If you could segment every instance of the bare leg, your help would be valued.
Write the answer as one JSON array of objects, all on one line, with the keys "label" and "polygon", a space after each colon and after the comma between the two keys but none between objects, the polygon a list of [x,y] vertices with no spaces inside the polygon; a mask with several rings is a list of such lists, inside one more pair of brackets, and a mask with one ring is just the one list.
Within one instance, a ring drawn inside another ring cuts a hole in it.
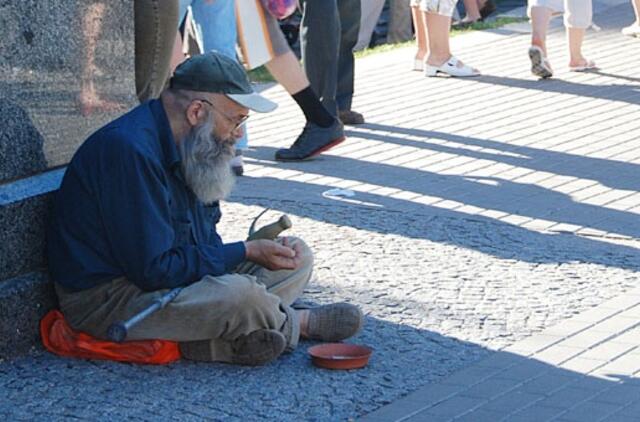
[{"label": "bare leg", "polygon": [[634,10],[636,19],[635,21],[635,25],[640,26],[640,0],[633,0],[632,3]]},{"label": "bare leg", "polygon": [[265,64],[266,67],[271,74],[287,91],[291,95],[298,93],[310,85],[310,83],[299,62],[295,55],[290,50],[287,53],[277,56]]},{"label": "bare leg", "polygon": [[475,22],[481,18],[480,11],[481,6],[485,3],[478,0],[464,0],[464,4],[466,16],[462,20],[462,22]]},{"label": "bare leg", "polygon": [[570,61],[569,66],[572,67],[584,66],[588,64],[588,60],[582,55],[582,45],[585,33],[586,32],[584,28],[567,28],[567,34],[570,56]]},{"label": "bare leg", "polygon": [[415,61],[422,61],[428,53],[428,47],[426,27],[426,22],[424,19],[423,13],[418,9],[420,8],[416,6],[411,8],[411,10],[416,37],[417,51],[415,57]]},{"label": "bare leg", "polygon": [[540,47],[544,53],[547,57],[546,42],[546,36],[549,22],[552,15],[552,10],[546,7],[536,7],[531,7],[531,15],[532,35],[531,44]]},{"label": "bare leg", "polygon": [[425,20],[427,28],[427,35],[429,50],[427,61],[428,64],[436,66],[441,65],[448,60],[451,56],[449,41],[449,32],[451,21],[450,17],[434,13],[422,12],[423,18]]},{"label": "bare leg", "polygon": [[170,75],[174,72],[176,67],[186,59],[186,57],[183,52],[183,41],[181,36],[179,32],[177,32],[172,53],[170,68]]}]

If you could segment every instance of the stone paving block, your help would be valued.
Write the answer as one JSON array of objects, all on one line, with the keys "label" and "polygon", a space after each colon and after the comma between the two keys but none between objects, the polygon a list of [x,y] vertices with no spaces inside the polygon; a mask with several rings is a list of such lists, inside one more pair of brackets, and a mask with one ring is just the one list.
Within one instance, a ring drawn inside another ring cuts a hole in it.
[{"label": "stone paving block", "polygon": [[521,381],[510,379],[492,377],[478,383],[463,391],[461,394],[469,397],[473,397],[485,399],[492,399],[514,389],[520,385]]},{"label": "stone paving block", "polygon": [[549,365],[533,359],[526,359],[502,371],[497,377],[507,379],[516,380],[522,383],[527,383],[537,378],[545,375],[549,371],[553,371],[553,368],[549,368]]},{"label": "stone paving block", "polygon": [[[502,420],[505,416],[504,414],[497,412],[493,412],[486,410],[474,410],[454,420],[456,422],[496,422]],[[431,420],[430,418],[428,419],[424,419],[424,421]],[[432,415],[426,414],[430,416]]]},{"label": "stone paving block", "polygon": [[628,405],[640,400],[640,385],[635,385],[622,382],[624,383],[616,385],[594,397],[592,400],[598,402],[621,405]]},{"label": "stone paving block", "polygon": [[477,364],[457,372],[446,378],[445,384],[450,385],[454,385],[468,387],[474,385],[483,381],[501,374],[504,368],[493,366],[481,366]]},{"label": "stone paving block", "polygon": [[605,418],[620,409],[620,406],[612,404],[589,402],[578,404],[578,405],[570,409],[560,417],[564,420],[573,422],[596,421]]},{"label": "stone paving block", "polygon": [[612,306],[608,304],[610,302],[606,302],[601,304],[596,307],[572,317],[569,321],[576,322],[585,322],[596,323],[604,320],[617,314],[622,310],[614,305]]},{"label": "stone paving block", "polygon": [[615,334],[609,331],[597,331],[596,329],[597,325],[586,330],[567,338],[553,347],[568,347],[584,349],[593,347],[611,337]]},{"label": "stone paving block", "polygon": [[453,385],[449,384],[433,384],[412,393],[358,420],[365,422],[372,422],[380,420],[390,421],[391,420],[396,420],[413,413],[425,412],[438,402],[443,401],[450,397],[452,397],[464,390],[466,386]]},{"label": "stone paving block", "polygon": [[549,421],[561,413],[561,410],[557,408],[546,407],[536,403],[508,416],[507,421],[512,422],[538,422]]},{"label": "stone paving block", "polygon": [[580,377],[580,375],[566,371],[554,370],[549,370],[540,376],[525,383],[520,388],[521,390],[532,393],[541,394],[549,394],[570,385]]},{"label": "stone paving block", "polygon": [[592,322],[582,321],[577,321],[569,319],[571,320],[566,320],[554,326],[549,328],[542,331],[539,335],[556,336],[560,337],[565,338],[578,333],[590,327],[594,324]]},{"label": "stone paving block", "polygon": [[425,414],[436,415],[443,417],[455,418],[462,415],[486,402],[486,400],[472,397],[466,397],[462,395],[456,395],[424,411]]},{"label": "stone paving block", "polygon": [[501,351],[502,352],[496,352],[491,355],[487,358],[482,360],[477,363],[477,366],[484,367],[500,369],[505,369],[513,366],[522,362],[524,358],[518,354],[514,353],[505,352]]},{"label": "stone paving block", "polygon": [[557,365],[574,357],[578,355],[582,352],[582,349],[578,347],[570,347],[555,345],[551,347],[540,352],[535,354],[532,358],[552,365]]},{"label": "stone paving block", "polygon": [[597,395],[593,390],[575,387],[575,384],[569,384],[569,386],[561,389],[549,392],[549,395],[545,397],[536,404],[542,406],[567,410],[579,403],[583,401],[589,400]]},{"label": "stone paving block", "polygon": [[504,349],[504,351],[529,356],[547,348],[567,337],[567,335],[561,332],[555,333],[549,333],[546,331],[542,333],[537,334],[515,343],[512,345]]},{"label": "stone paving block", "polygon": [[593,372],[594,375],[605,375],[625,377],[630,377],[640,371],[640,361],[636,354],[626,354],[610,362]]},{"label": "stone paving block", "polygon": [[510,391],[503,395],[486,403],[482,408],[491,411],[496,411],[506,415],[513,413],[530,405],[542,399],[544,396],[522,391]]},{"label": "stone paving block", "polygon": [[594,325],[591,329],[597,331],[608,332],[613,334],[620,333],[629,329],[633,328],[637,326],[640,327],[640,323],[637,319],[632,317],[628,317],[622,313],[617,315],[613,316]]},{"label": "stone paving block", "polygon": [[631,344],[614,342],[617,338],[617,337],[610,341],[606,342],[587,351],[580,355],[580,358],[608,361],[633,350],[638,346]]},{"label": "stone paving block", "polygon": [[579,357],[573,358],[561,364],[560,367],[567,370],[576,372],[584,374],[587,374],[606,364],[605,360],[589,359],[583,358],[582,355]]}]

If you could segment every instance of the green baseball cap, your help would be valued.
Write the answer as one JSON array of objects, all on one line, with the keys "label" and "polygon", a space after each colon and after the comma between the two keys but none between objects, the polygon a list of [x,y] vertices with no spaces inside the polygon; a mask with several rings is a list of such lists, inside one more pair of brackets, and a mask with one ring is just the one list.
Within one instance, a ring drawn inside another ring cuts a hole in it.
[{"label": "green baseball cap", "polygon": [[223,94],[241,105],[254,111],[263,113],[272,111],[276,108],[277,104],[256,93],[253,89],[242,66],[236,61],[216,51],[206,53],[193,56],[182,63],[177,67],[170,81],[170,88],[204,92],[210,92]]}]

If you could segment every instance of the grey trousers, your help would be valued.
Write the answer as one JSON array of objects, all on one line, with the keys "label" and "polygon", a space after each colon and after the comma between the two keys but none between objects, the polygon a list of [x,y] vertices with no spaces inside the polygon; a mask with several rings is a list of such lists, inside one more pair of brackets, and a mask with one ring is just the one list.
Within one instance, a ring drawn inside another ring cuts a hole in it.
[{"label": "grey trousers", "polygon": [[147,100],[158,97],[163,89],[169,77],[172,52],[178,26],[179,0],[134,0],[135,38],[135,69],[136,91],[138,98],[141,103]]},{"label": "grey trousers", "polygon": [[338,110],[350,110],[354,89],[354,62],[353,49],[358,39],[360,20],[360,0],[301,0],[302,18],[300,35],[303,65],[311,86],[329,112],[337,116]]},{"label": "grey trousers", "polygon": [[[311,251],[301,239],[289,238],[291,244],[297,243],[302,245],[302,265],[296,270],[271,271],[249,262],[242,263],[235,273],[215,277],[208,276],[184,288],[174,301],[141,322],[130,330],[127,340],[162,339],[184,342],[205,340],[210,342],[213,361],[232,362],[232,341],[259,329],[279,329],[286,337],[289,352],[296,347],[299,337],[299,320],[291,305],[301,295],[311,276],[313,264],[313,256]],[[66,320],[74,329],[86,332],[98,338],[105,338],[109,325],[115,321],[127,319],[144,309],[169,290],[162,290],[149,292],[143,291],[124,278],[119,278],[85,291],[71,292],[59,285],[55,285],[61,308]]]}]

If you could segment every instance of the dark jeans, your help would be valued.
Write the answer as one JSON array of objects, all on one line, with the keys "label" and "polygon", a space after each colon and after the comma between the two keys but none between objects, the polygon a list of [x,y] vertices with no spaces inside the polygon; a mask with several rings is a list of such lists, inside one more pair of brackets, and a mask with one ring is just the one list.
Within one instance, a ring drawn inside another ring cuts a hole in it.
[{"label": "dark jeans", "polygon": [[300,33],[302,56],[305,71],[313,89],[329,112],[337,116],[337,110],[350,110],[354,89],[354,62],[353,49],[357,41],[360,23],[361,7],[360,0],[301,0],[303,14]]}]

